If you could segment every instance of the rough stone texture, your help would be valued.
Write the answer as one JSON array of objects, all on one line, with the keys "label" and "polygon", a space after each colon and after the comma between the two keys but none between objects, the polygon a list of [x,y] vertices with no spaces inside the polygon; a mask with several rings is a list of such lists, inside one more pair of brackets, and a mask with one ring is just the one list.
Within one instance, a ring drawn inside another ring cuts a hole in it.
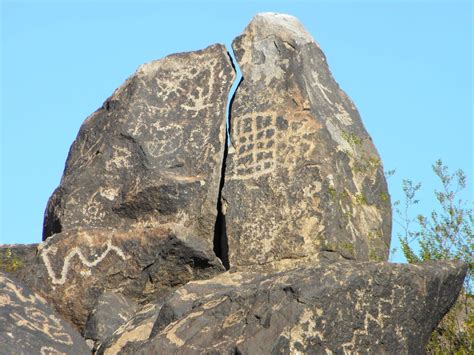
[{"label": "rough stone texture", "polygon": [[466,273],[466,265],[455,262],[438,262],[421,266],[367,262],[323,262],[316,266],[294,269],[290,271],[265,275],[252,273],[225,273],[211,280],[191,282],[176,291],[162,306],[149,340],[127,344],[127,353],[144,354],[157,353],[288,354],[293,353],[318,354],[333,353],[422,354],[431,332],[455,301]]},{"label": "rough stone texture", "polygon": [[119,328],[107,339],[100,345],[97,351],[97,355],[107,354],[116,354],[120,352],[126,353],[127,347],[135,345],[138,342],[148,339],[151,333],[152,329],[162,305],[162,302],[148,304],[137,312]]},{"label": "rough stone texture", "polygon": [[31,291],[20,282],[5,273],[0,272],[0,354],[58,354],[62,353],[75,354],[90,354],[89,349],[79,333],[64,321],[52,310],[43,297]]},{"label": "rough stone texture", "polygon": [[177,236],[174,232],[164,228],[121,231],[91,230],[76,232],[64,232],[53,236],[40,245],[38,255],[30,265],[28,274],[23,280],[28,286],[44,295],[62,316],[74,323],[83,334],[85,323],[101,294],[106,290],[120,294],[137,303],[144,303],[152,301],[170,292],[176,287],[195,279],[209,278],[225,269],[213,253],[206,250],[206,243],[198,239],[184,235]]},{"label": "rough stone texture", "polygon": [[175,54],[141,66],[104,104],[84,122],[70,150],[61,182],[49,200],[45,214],[43,239],[62,231],[95,227],[119,229],[133,227],[154,226],[180,223],[193,230],[194,234],[209,242],[212,250],[216,212],[225,142],[226,109],[227,97],[235,75],[227,51],[223,45],[213,45],[203,50],[186,53]]},{"label": "rough stone texture", "polygon": [[38,244],[0,244],[0,271],[4,271],[8,273],[21,279],[24,275],[24,271],[26,266],[34,259],[37,250]]},{"label": "rough stone texture", "polygon": [[127,298],[122,295],[106,291],[101,295],[89,316],[85,325],[84,336],[87,340],[92,339],[95,345],[95,350],[101,342],[105,341],[109,337],[120,327],[134,314],[138,307],[136,303]]},{"label": "rough stone texture", "polygon": [[[467,266],[457,262],[441,262],[415,266],[366,261],[387,259],[391,227],[390,202],[380,160],[352,102],[339,88],[330,73],[323,53],[298,21],[289,15],[259,14],[232,44],[244,78],[236,93],[231,112],[231,147],[226,147],[225,118],[227,95],[235,75],[225,48],[219,44],[200,51],[172,55],[141,67],[83,125],[70,150],[61,184],[50,198],[45,214],[43,244],[27,246],[0,246],[0,270],[8,270],[38,294],[31,293],[20,284],[0,274],[0,353],[91,353],[87,346],[99,354],[231,353],[236,354],[342,353],[421,354],[431,332],[458,297]],[[46,307],[46,300],[87,338],[87,342]],[[232,272],[223,273],[230,262]]]},{"label": "rough stone texture", "polygon": [[226,223],[231,267],[240,267],[252,264],[270,264],[275,261],[301,258],[317,254],[321,250],[336,251],[346,258],[361,260],[386,260],[388,256],[391,230],[391,212],[390,201],[380,159],[353,103],[339,87],[329,71],[325,56],[317,44],[296,18],[287,15],[267,13],[257,15],[233,44],[234,52],[243,75],[243,80],[237,90],[231,109],[231,145],[227,155],[222,205]]}]

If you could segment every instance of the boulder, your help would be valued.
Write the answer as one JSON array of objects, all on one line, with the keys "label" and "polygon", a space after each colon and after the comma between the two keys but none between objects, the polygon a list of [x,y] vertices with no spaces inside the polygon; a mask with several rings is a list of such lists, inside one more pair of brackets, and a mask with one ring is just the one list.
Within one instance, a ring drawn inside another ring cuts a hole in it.
[{"label": "boulder", "polygon": [[169,293],[175,288],[195,279],[209,278],[225,270],[220,261],[212,251],[208,251],[205,243],[191,236],[179,235],[167,228],[152,228],[118,231],[101,229],[59,233],[40,244],[37,257],[28,266],[28,272],[23,281],[31,288],[41,293],[56,309],[62,316],[78,327],[82,334],[87,320],[104,291],[114,292],[118,295],[122,295],[133,302],[143,304],[153,301]]},{"label": "boulder", "polygon": [[419,265],[393,264],[382,262],[322,262],[316,265],[270,274],[241,272],[221,274],[210,280],[191,282],[174,292],[162,306],[148,340],[128,343],[126,353],[143,354],[157,353],[282,354],[306,353],[319,354],[359,353],[422,354],[432,331],[457,298],[467,269],[466,265],[459,262],[441,262]]},{"label": "boulder", "polygon": [[230,119],[230,144],[226,160],[225,179],[221,202],[227,231],[230,267],[242,268],[251,265],[267,265],[269,269],[277,261],[306,258],[324,251],[338,252],[343,258],[363,261],[388,259],[391,229],[391,205],[380,157],[363,125],[356,107],[331,76],[325,56],[317,44],[296,18],[284,14],[264,13],[254,17],[243,33],[234,40],[232,46],[243,76],[232,103]]},{"label": "boulder", "polygon": [[120,353],[127,353],[126,351],[128,347],[132,347],[141,341],[148,339],[150,335],[162,305],[162,301],[161,300],[155,303],[150,303],[144,306],[118,328],[113,334],[100,344],[97,350],[97,355],[109,355]]},{"label": "boulder", "polygon": [[87,340],[93,340],[95,350],[98,346],[100,344],[108,338],[132,316],[139,307],[139,305],[120,294],[117,294],[106,290],[99,298],[96,304],[90,314],[85,325],[84,336]]},{"label": "boulder", "polygon": [[70,150],[61,182],[49,200],[45,214],[43,240],[56,233],[83,228],[140,228],[170,225],[178,223],[193,229],[194,234],[208,242],[212,249],[226,133],[226,106],[229,91],[235,76],[231,61],[224,46],[218,44],[199,51],[175,54],[141,66],[100,108],[85,120]]},{"label": "boulder", "polygon": [[0,270],[0,354],[58,354],[62,353],[75,354],[90,354],[89,348],[78,332],[58,316],[40,295],[30,290],[17,280]]}]

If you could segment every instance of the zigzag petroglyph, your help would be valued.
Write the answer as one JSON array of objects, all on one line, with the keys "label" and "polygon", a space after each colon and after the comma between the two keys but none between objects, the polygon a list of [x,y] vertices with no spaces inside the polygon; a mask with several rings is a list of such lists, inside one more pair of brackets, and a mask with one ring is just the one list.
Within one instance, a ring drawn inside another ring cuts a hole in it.
[{"label": "zigzag petroglyph", "polygon": [[107,247],[105,251],[92,260],[90,261],[85,257],[79,247],[74,247],[66,256],[60,273],[60,277],[56,277],[56,275],[51,265],[48,255],[53,252],[52,248],[48,249],[43,249],[41,256],[53,284],[57,285],[61,285],[65,283],[69,269],[71,260],[75,256],[77,256],[83,265],[89,268],[93,267],[100,263],[108,254],[109,252],[114,251],[118,256],[124,260],[128,259],[127,258],[121,249],[113,245],[112,244],[111,240],[108,240],[106,245]]}]

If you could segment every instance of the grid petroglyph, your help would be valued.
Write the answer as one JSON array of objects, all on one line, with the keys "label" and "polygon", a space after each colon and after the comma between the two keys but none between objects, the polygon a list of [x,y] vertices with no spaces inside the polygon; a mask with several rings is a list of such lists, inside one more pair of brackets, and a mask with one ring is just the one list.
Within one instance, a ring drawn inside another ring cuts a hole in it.
[{"label": "grid petroglyph", "polygon": [[238,121],[235,133],[235,144],[236,148],[234,160],[236,165],[231,179],[239,180],[243,180],[257,177],[272,173],[275,169],[275,162],[276,146],[275,137],[277,126],[277,115],[256,114],[246,116]]}]

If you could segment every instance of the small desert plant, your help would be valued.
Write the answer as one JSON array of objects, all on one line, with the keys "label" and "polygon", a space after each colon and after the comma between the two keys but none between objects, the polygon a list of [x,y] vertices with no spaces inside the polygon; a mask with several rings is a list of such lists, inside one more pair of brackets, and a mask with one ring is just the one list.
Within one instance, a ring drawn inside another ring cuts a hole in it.
[{"label": "small desert plant", "polygon": [[395,221],[401,226],[402,232],[399,236],[402,252],[409,263],[417,263],[434,260],[461,260],[468,263],[469,267],[461,294],[457,302],[435,330],[432,335],[426,351],[431,354],[474,354],[474,304],[472,279],[474,272],[474,220],[472,202],[463,201],[459,196],[462,190],[466,189],[466,176],[462,170],[458,170],[453,173],[449,173],[448,167],[439,159],[432,167],[434,172],[441,182],[442,189],[434,191],[439,206],[428,217],[421,214],[415,217],[410,216],[410,209],[420,201],[415,197],[421,187],[421,183],[415,183],[410,180],[403,180],[404,202],[396,201],[394,205],[396,214]]},{"label": "small desert plant", "polygon": [[2,270],[8,272],[13,272],[15,271],[22,266],[22,262],[19,258],[15,256],[10,248],[5,248],[3,255],[0,251],[0,270]]}]

